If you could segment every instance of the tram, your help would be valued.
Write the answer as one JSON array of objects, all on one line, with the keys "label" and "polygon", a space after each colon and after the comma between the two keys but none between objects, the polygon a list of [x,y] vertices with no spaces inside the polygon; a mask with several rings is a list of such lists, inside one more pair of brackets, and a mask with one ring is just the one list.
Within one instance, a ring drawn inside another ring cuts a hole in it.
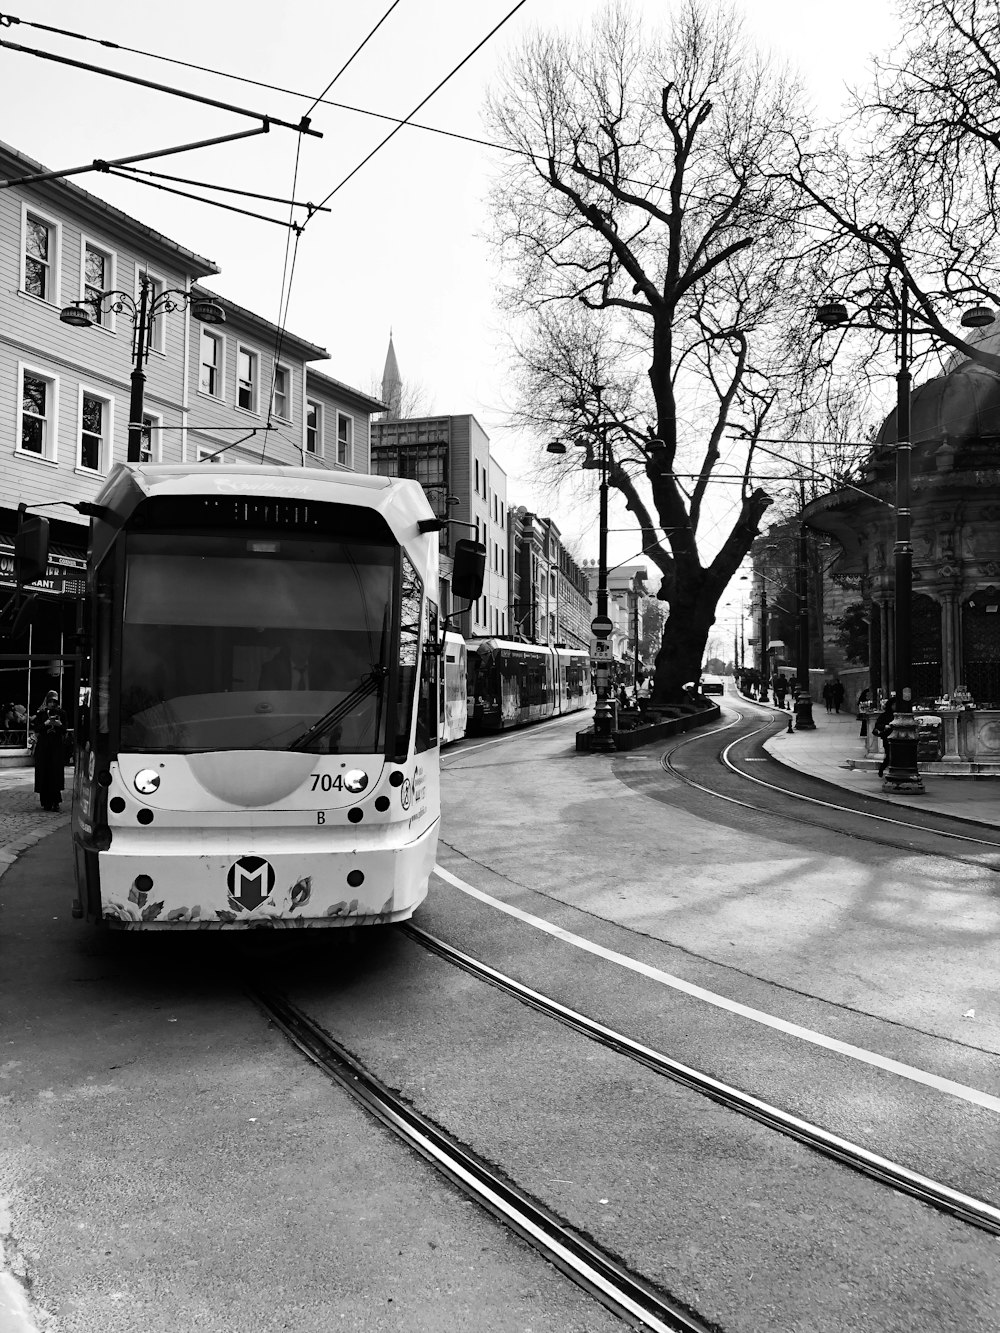
[{"label": "tram", "polygon": [[[424,897],[435,858],[439,827],[438,534],[439,526],[418,483],[375,476],[258,465],[196,466],[118,464],[92,506],[91,554],[88,573],[89,683],[80,715],[72,827],[77,889],[74,915],[124,929],[324,927],[395,922],[408,918]],[[480,596],[486,548],[465,539],[455,544],[454,592],[471,600]]]},{"label": "tram", "polygon": [[468,641],[468,730],[479,732],[496,731],[595,706],[595,696],[591,682],[591,663],[588,651],[551,647],[495,638]]},{"label": "tram", "polygon": [[451,630],[446,630],[442,637],[440,681],[439,735],[442,744],[448,744],[465,736],[468,722],[467,693],[467,652],[465,643],[461,635]]}]

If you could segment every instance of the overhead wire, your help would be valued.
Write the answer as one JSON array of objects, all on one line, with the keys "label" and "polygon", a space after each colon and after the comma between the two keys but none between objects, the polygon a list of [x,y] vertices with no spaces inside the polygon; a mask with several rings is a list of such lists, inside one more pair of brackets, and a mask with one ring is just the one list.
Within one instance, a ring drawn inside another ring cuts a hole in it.
[{"label": "overhead wire", "polygon": [[[86,42],[99,44],[108,48],[171,64],[197,72],[298,98],[306,99],[310,94],[276,84],[155,52],[24,19],[0,14],[0,26],[19,24]],[[310,113],[319,104],[394,123],[397,130],[405,125],[425,132],[455,139],[536,162],[549,162],[549,155],[459,132],[417,122],[411,118],[419,107],[403,119],[366,108],[327,99],[325,94],[356,55],[356,50],[328,86],[321,97],[313,99],[310,106]],[[623,176],[621,182],[651,190],[664,188],[661,183]],[[394,0],[394,3],[357,50],[362,48],[399,1]],[[913,250],[914,258],[933,258],[932,252]],[[800,225],[818,228],[822,225],[799,218]],[[692,194],[691,199],[696,202],[715,202]],[[556,159],[558,166],[569,167],[572,163]]]},{"label": "overhead wire", "polygon": [[[297,223],[294,218],[295,198],[301,157],[302,135],[300,131],[297,142],[283,267],[278,321],[271,363],[271,386],[268,402],[267,427],[271,426],[275,407],[277,374],[284,342],[299,244],[304,227],[316,211],[311,206],[303,223]],[[393,0],[388,8],[325,87],[322,96],[332,87],[397,6],[400,0]],[[306,449],[298,443],[301,467],[306,467]],[[262,442],[260,462],[265,460],[267,437],[265,433]],[[303,123],[320,100],[318,97],[310,106]],[[293,390],[290,382],[286,387],[288,394]],[[321,466],[328,467],[325,459],[320,459]],[[323,200],[318,208],[323,209],[327,201]]]},{"label": "overhead wire", "polygon": [[321,204],[325,204],[337,193],[384,147],[389,143],[402,128],[410,122],[411,118],[445,86],[527,2],[527,0],[519,0],[510,11],[458,62],[413,109],[408,116],[398,123],[382,141],[370,152],[322,199]]}]

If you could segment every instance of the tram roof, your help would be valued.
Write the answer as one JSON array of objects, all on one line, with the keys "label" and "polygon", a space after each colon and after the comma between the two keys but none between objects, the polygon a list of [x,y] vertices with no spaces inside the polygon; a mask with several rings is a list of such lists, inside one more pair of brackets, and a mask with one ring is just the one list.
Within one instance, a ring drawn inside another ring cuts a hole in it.
[{"label": "tram roof", "polygon": [[318,498],[343,486],[382,491],[397,483],[399,479],[379,475],[286,465],[241,462],[215,466],[204,464],[118,464],[111,472],[100,497],[130,481],[146,495],[163,494],[232,494],[234,490],[298,497],[307,493]]},{"label": "tram roof", "polygon": [[397,533],[411,526],[415,532],[418,520],[434,516],[422,487],[414,480],[351,472],[270,464],[239,463],[214,466],[201,464],[118,464],[113,468],[89,512],[109,530],[93,543],[92,556],[99,561],[113,539],[113,531],[125,525],[136,508],[149,498],[161,496],[217,496],[221,498],[242,496],[346,504],[379,510]]}]

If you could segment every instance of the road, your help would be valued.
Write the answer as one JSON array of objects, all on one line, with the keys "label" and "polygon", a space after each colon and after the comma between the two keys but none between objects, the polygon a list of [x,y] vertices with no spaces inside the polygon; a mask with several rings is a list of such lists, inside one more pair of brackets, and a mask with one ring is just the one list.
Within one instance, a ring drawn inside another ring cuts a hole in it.
[{"label": "road", "polygon": [[[1000,1269],[996,1237],[882,1185],[587,1038],[438,958],[402,931],[243,943],[230,937],[107,938],[69,919],[68,842],[64,828],[27,850],[0,881],[0,994],[5,1018],[0,1073],[0,1217],[9,1305],[0,1330],[260,1329],[605,1330],[621,1323],[389,1135],[291,1048],[246,994],[259,981],[283,990],[385,1083],[603,1249],[713,1327],[728,1330],[978,1330],[1000,1326]],[[1000,1031],[995,1000],[995,855],[922,835],[869,836],[856,812],[804,816],[790,795],[770,796],[767,810],[717,760],[723,737],[702,733],[628,754],[576,755],[571,718],[496,739],[463,741],[444,754],[441,868],[417,920],[422,929],[608,1027],[965,1194],[1000,1204],[995,1128],[1000,1105]],[[760,725],[760,716],[740,723],[727,705],[725,743]]]}]

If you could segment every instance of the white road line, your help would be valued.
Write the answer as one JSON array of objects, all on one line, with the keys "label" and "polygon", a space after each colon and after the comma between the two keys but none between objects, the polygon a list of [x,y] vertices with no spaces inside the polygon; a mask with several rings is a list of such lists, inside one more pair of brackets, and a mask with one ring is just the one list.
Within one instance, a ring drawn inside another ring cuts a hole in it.
[{"label": "white road line", "polygon": [[467,883],[440,866],[435,866],[434,873],[445,882],[482,902],[584,951],[621,966],[668,987],[785,1034],[835,1052],[995,1112],[1000,1112],[1000,1098],[795,1024],[732,1000],[604,947],[493,897]]}]

